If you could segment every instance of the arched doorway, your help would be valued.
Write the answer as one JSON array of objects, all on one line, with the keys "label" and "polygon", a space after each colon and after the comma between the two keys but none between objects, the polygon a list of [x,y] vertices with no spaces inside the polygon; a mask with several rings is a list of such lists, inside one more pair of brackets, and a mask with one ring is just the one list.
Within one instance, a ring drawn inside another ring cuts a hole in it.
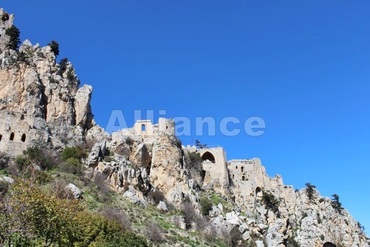
[{"label": "arched doorway", "polygon": [[210,161],[213,163],[215,163],[215,157],[211,153],[207,151],[207,152],[204,153],[201,157],[203,161],[209,160]]}]

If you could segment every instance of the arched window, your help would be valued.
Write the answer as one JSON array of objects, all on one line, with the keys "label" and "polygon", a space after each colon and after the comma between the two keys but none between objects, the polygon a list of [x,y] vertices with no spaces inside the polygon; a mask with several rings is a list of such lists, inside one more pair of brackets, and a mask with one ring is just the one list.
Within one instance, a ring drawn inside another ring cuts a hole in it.
[{"label": "arched window", "polygon": [[12,141],[14,140],[14,133],[11,133],[10,136],[9,140]]},{"label": "arched window", "polygon": [[242,165],[241,169],[241,172],[244,172],[244,167]]},{"label": "arched window", "polygon": [[141,125],[141,130],[144,131],[146,131],[146,125],[144,124]]},{"label": "arched window", "polygon": [[26,134],[22,134],[21,141],[24,142],[26,141]]},{"label": "arched window", "polygon": [[262,194],[262,189],[259,187],[257,187],[255,191],[257,197],[262,196],[263,192]]},{"label": "arched window", "polygon": [[213,155],[209,152],[205,152],[202,156],[202,159],[203,161],[208,160],[212,162],[213,163],[215,163],[215,159]]}]

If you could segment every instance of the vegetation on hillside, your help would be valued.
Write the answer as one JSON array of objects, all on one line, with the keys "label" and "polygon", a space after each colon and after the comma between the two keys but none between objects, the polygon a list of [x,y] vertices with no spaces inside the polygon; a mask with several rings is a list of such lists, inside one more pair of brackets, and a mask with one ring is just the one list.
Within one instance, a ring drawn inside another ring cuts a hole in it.
[{"label": "vegetation on hillside", "polygon": [[15,50],[18,50],[20,43],[20,32],[18,28],[16,26],[12,25],[10,28],[6,29],[6,30],[5,34],[10,37],[10,42],[9,40],[8,48]]}]

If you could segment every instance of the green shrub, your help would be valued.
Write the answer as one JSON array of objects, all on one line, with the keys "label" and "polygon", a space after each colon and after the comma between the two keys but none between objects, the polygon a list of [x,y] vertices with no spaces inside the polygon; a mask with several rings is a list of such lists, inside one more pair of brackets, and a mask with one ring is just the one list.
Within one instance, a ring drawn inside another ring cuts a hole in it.
[{"label": "green shrub", "polygon": [[47,45],[50,46],[51,50],[54,54],[56,56],[60,55],[59,54],[59,46],[58,42],[57,42],[53,40]]},{"label": "green shrub", "polygon": [[10,37],[10,42],[9,40],[8,48],[15,50],[18,50],[20,43],[20,32],[18,28],[16,26],[12,25],[10,28],[6,29],[6,30],[5,34]]},{"label": "green shrub", "polygon": [[342,208],[343,210],[341,202],[339,200],[339,196],[336,194],[334,194],[332,195],[333,199],[332,197],[332,201],[331,203],[333,208],[340,214],[342,213]]},{"label": "green shrub", "polygon": [[279,206],[280,202],[272,193],[264,191],[261,192],[263,192],[262,201],[265,205],[268,210],[270,210],[276,214],[279,215]]},{"label": "green shrub", "polygon": [[202,196],[201,198],[200,196],[200,200],[199,202],[201,207],[201,211],[202,215],[207,216],[208,216],[210,211],[212,208],[212,201],[207,197],[206,196]]},{"label": "green shrub", "polygon": [[299,243],[295,240],[294,236],[289,236],[287,239],[287,247],[300,247]]},{"label": "green shrub", "polygon": [[4,246],[94,246],[98,247],[103,246],[131,246],[143,247],[147,246],[146,241],[142,238],[133,233],[125,231],[121,223],[113,219],[110,219],[98,213],[85,210],[83,206],[78,200],[70,199],[62,199],[46,193],[42,190],[31,184],[30,181],[17,181],[11,188],[10,195],[3,205],[5,210],[0,210],[0,223],[1,235]]},{"label": "green shrub", "polygon": [[134,143],[134,141],[129,137],[128,136],[125,140],[126,144],[130,146],[132,146]]},{"label": "green shrub", "polygon": [[63,151],[61,156],[62,158],[62,160],[66,161],[70,158],[74,158],[79,160],[83,158],[86,158],[87,156],[83,149],[81,147],[77,146],[73,147],[66,147]]},{"label": "green shrub", "polygon": [[312,202],[315,197],[315,190],[316,186],[311,184],[312,183],[308,183],[304,184],[306,185],[306,194],[310,202]]},{"label": "green shrub", "polygon": [[38,147],[30,147],[23,151],[23,154],[16,157],[15,160],[16,165],[19,171],[23,171],[24,169],[33,165],[39,166],[41,169],[46,170],[51,169],[54,165],[55,167],[55,163],[51,156],[45,151]]}]

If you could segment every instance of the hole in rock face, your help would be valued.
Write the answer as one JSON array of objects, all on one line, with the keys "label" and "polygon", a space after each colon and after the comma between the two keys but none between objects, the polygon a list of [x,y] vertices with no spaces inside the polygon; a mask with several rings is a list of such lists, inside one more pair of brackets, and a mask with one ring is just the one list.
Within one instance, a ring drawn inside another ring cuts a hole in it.
[{"label": "hole in rock face", "polygon": [[26,141],[26,134],[22,134],[21,141],[24,142]]},{"label": "hole in rock face", "polygon": [[327,242],[323,244],[323,247],[336,247],[336,245],[330,242]]},{"label": "hole in rock face", "polygon": [[3,13],[2,17],[2,21],[8,21],[9,19],[9,14],[7,13]]},{"label": "hole in rock face", "polygon": [[203,157],[201,157],[203,161],[208,160],[212,162],[213,163],[215,163],[215,158],[210,152],[206,152],[201,156]]},{"label": "hole in rock face", "polygon": [[9,140],[12,141],[14,140],[14,133],[11,133],[10,136]]}]

